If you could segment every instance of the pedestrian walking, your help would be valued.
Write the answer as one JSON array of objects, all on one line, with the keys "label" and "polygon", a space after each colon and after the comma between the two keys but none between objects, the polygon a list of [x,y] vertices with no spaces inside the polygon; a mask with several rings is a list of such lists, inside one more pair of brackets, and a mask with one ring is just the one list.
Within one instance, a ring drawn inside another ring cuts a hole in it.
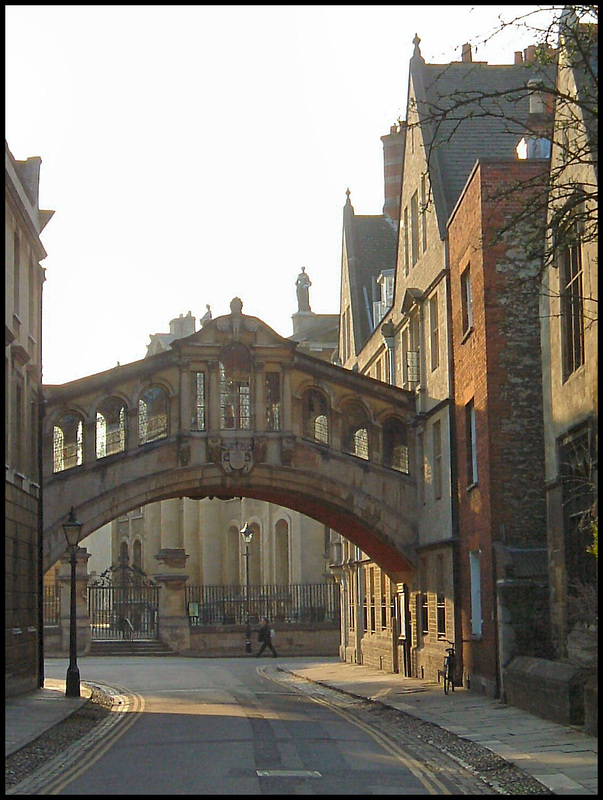
[{"label": "pedestrian walking", "polygon": [[258,640],[261,644],[260,651],[255,655],[258,659],[267,647],[271,650],[274,658],[276,658],[277,654],[272,643],[272,639],[274,631],[270,629],[266,618],[265,617],[261,619],[262,625],[258,632]]}]

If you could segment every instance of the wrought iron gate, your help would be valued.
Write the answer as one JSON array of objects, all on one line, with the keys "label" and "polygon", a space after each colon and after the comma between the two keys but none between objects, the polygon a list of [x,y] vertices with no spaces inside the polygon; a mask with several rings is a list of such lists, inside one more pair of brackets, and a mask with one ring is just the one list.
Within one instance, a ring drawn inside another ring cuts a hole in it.
[{"label": "wrought iron gate", "polygon": [[88,586],[88,607],[91,626],[91,640],[122,640],[158,639],[158,626],[157,621],[159,588],[140,571],[128,566],[111,567],[100,576],[96,583]]}]

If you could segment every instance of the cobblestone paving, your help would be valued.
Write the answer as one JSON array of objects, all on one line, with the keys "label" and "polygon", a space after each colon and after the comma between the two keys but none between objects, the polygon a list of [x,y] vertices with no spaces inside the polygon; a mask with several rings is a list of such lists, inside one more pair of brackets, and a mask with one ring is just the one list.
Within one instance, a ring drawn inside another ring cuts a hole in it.
[{"label": "cobblestone paving", "polygon": [[5,758],[5,791],[15,786],[47,762],[53,759],[73,744],[89,734],[111,714],[112,697],[94,688],[91,697],[87,703],[58,725],[47,731],[32,742]]}]

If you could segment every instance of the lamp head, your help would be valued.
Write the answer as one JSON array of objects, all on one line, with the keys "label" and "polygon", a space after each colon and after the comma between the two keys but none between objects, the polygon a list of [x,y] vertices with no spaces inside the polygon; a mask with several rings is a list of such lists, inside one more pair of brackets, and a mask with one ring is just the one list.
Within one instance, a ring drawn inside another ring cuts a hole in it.
[{"label": "lamp head", "polygon": [[246,522],[240,532],[246,544],[248,544],[252,541],[253,532],[248,523]]},{"label": "lamp head", "polygon": [[69,548],[74,548],[78,546],[82,523],[77,520],[75,516],[73,507],[72,505],[68,520],[62,525],[67,542]]}]

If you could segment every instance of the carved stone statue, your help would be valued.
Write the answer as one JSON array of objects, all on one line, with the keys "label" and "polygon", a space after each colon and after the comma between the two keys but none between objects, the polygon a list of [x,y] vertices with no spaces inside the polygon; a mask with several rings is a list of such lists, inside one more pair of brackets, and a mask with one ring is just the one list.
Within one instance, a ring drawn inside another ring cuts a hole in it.
[{"label": "carved stone statue", "polygon": [[311,282],[305,271],[305,267],[301,267],[301,272],[298,276],[296,282],[296,287],[298,303],[298,311],[311,311],[309,300],[309,287],[311,286]]}]

